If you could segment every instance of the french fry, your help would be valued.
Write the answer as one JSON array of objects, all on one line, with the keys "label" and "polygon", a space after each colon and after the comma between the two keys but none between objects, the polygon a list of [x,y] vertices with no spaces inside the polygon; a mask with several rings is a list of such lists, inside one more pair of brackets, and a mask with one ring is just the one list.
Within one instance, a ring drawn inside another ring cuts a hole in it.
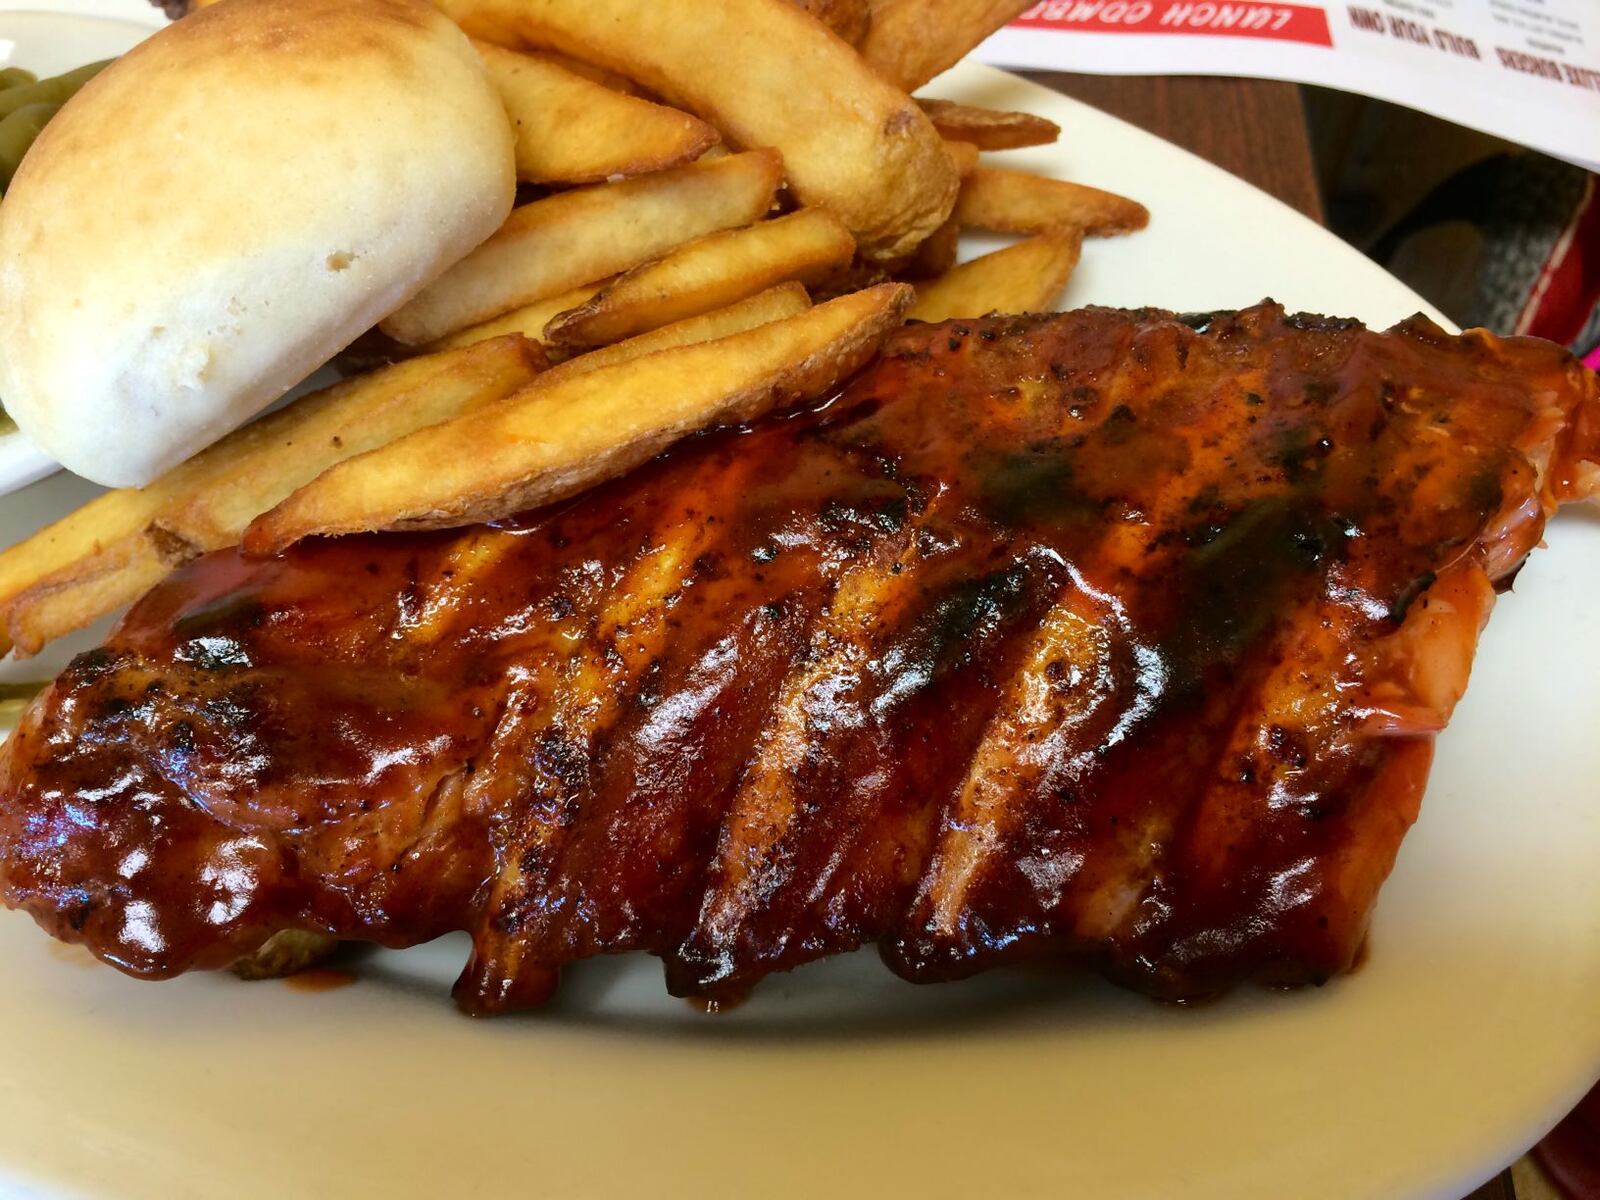
[{"label": "french fry", "polygon": [[640,264],[702,234],[751,223],[768,211],[781,178],[782,161],[776,150],[760,149],[625,180],[566,191],[516,208],[501,229],[379,325],[383,331],[400,342],[414,346],[435,342],[466,327]]},{"label": "french fry", "polygon": [[307,536],[372,530],[449,527],[495,519],[564,498],[639,465],[685,435],[716,426],[751,420],[771,409],[824,394],[867,361],[902,318],[912,289],[891,284],[847,296],[783,320],[710,342],[676,348],[560,380],[549,386],[533,385],[486,410],[426,429],[332,468],[250,525],[243,542],[248,553],[270,555]]},{"label": "french fry", "polygon": [[918,102],[939,132],[948,141],[967,142],[986,152],[1052,143],[1059,139],[1060,128],[1053,122],[1033,114],[989,109],[940,100],[919,98]]},{"label": "french fry", "polygon": [[1125,197],[1087,186],[1006,169],[978,167],[964,180],[954,215],[961,226],[1032,235],[1063,227],[1077,229],[1088,237],[1120,234],[1142,229],[1148,224],[1149,211],[1141,204]]},{"label": "french fry", "polygon": [[155,486],[146,490],[126,489],[106,493],[28,538],[0,552],[0,609],[9,604],[16,596],[61,571],[87,561],[117,545],[123,539],[139,535],[164,502],[166,496]]},{"label": "french fry", "polygon": [[979,147],[974,143],[947,139],[944,144],[958,177],[963,180],[977,168],[979,161]]},{"label": "french fry", "polygon": [[[537,49],[517,33],[514,27],[485,13],[473,14],[464,11],[456,20],[474,41],[496,45],[520,53],[536,53],[542,58],[562,68],[616,92],[641,98],[648,98],[644,89],[627,77],[592,63],[547,49]],[[436,2],[436,6],[446,12],[444,4]],[[212,4],[218,0],[204,0]]]},{"label": "french fry", "polygon": [[507,335],[459,349],[410,359],[369,375],[346,380],[235,432],[180,467],[194,476],[151,522],[152,532],[166,555],[179,561],[203,552],[235,544],[250,521],[335,464],[437,423],[475,412],[530,383],[546,365],[538,345],[516,335]]},{"label": "french fry", "polygon": [[884,0],[875,4],[870,27],[859,48],[863,58],[883,79],[910,93],[956,63],[983,40],[1031,6],[1034,0]]},{"label": "french fry", "polygon": [[[616,92],[647,99],[644,90],[638,84],[622,75],[587,62],[546,50],[539,50],[539,56],[557,66]],[[466,20],[457,19],[462,28],[474,41],[485,42],[510,50],[526,53],[534,49],[513,27],[486,14],[479,14]],[[220,0],[151,0],[174,20],[214,4]],[[435,4],[443,11],[444,4]]]},{"label": "french fry", "polygon": [[140,597],[174,565],[200,553],[236,543],[248,522],[333,463],[425,426],[501,398],[533,379],[545,360],[536,345],[516,336],[462,350],[414,358],[368,375],[347,380],[240,429],[162,476],[147,488],[110,491],[0,555],[0,643],[26,655]]},{"label": "french fry", "polygon": [[852,232],[868,258],[903,255],[948,217],[957,181],[930,121],[907,95],[881,80],[847,45],[787,0],[651,0],[434,0],[463,27],[511,29],[531,43],[585,59],[634,78],[668,100],[710,121],[736,146],[772,146],[781,151],[790,188],[802,204],[830,208]]},{"label": "french fry", "polygon": [[125,489],[107,493],[0,554],[0,654],[13,649],[20,658],[32,655],[53,639],[88,625],[101,616],[137,598],[165,573],[166,567],[144,531],[150,519],[167,497],[157,485],[143,490]]},{"label": "french fry", "polygon": [[586,302],[552,319],[544,330],[546,341],[568,350],[585,349],[621,340],[740,301],[776,284],[789,280],[815,285],[849,265],[856,245],[845,227],[827,210],[810,208],[741,229],[710,234],[678,248],[662,258],[625,273]]},{"label": "french fry", "polygon": [[867,0],[790,0],[798,7],[809,12],[844,40],[852,45],[857,45],[865,36],[871,22],[871,7]]},{"label": "french fry", "polygon": [[137,598],[166,572],[166,565],[145,532],[150,522],[172,500],[183,480],[170,473],[143,489],[120,489],[106,492],[28,538],[0,552],[0,654],[13,649],[20,656],[31,656],[51,640],[89,625],[98,618]]},{"label": "french fry", "polygon": [[475,44],[501,97],[516,133],[515,155],[518,178],[524,182],[570,184],[603,181],[656,171],[692,161],[721,138],[711,126],[688,114],[611,90],[568,70],[545,56],[512,51],[481,41]]},{"label": "french fry", "polygon": [[583,304],[614,280],[607,279],[585,285],[548,299],[535,302],[483,323],[466,328],[434,344],[430,349],[435,351],[457,348],[510,333],[518,333],[533,340],[542,342],[546,325],[556,316]]},{"label": "french fry", "polygon": [[95,558],[91,568],[80,571],[67,570],[26,590],[14,598],[4,609],[5,635],[17,657],[30,657],[55,638],[88,626],[101,617],[136,600],[164,577],[169,569],[147,537],[126,537]]},{"label": "french fry", "polygon": [[464,0],[434,0],[435,7],[446,14],[473,40],[491,43],[513,50],[526,51],[537,47],[520,33],[514,10],[495,7],[489,4],[469,3]]},{"label": "french fry", "polygon": [[650,332],[573,357],[553,368],[543,378],[543,383],[552,384],[568,377],[634,359],[657,351],[718,339],[798,314],[812,305],[804,285],[789,281],[726,307],[663,326]]},{"label": "french fry", "polygon": [[903,265],[905,260],[896,260],[890,264],[866,261],[858,256],[848,269],[831,279],[823,286],[807,289],[815,303],[820,303],[896,280],[899,267]]},{"label": "french fry", "polygon": [[960,231],[960,224],[953,218],[933,233],[900,267],[897,273],[900,277],[910,280],[925,280],[935,278],[951,270],[956,264]]},{"label": "french fry", "polygon": [[1057,230],[1015,244],[954,267],[945,274],[917,288],[917,299],[907,318],[931,322],[955,318],[981,316],[991,312],[1017,313],[1047,309],[1064,287],[1078,262],[1082,237],[1077,230]]},{"label": "french fry", "polygon": [[575,58],[548,50],[535,50],[519,42],[507,47],[525,53],[534,53],[572,73],[577,74],[612,91],[641,98],[649,99],[645,89],[621,74]]}]

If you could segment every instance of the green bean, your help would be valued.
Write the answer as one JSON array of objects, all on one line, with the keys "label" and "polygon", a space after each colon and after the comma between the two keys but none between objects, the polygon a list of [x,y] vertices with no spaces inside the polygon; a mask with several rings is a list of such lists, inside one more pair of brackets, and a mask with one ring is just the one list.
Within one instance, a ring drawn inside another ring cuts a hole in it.
[{"label": "green bean", "polygon": [[109,62],[92,63],[61,75],[31,83],[0,90],[0,120],[24,106],[43,103],[63,104]]},{"label": "green bean", "polygon": [[34,73],[18,67],[0,68],[0,91],[16,86],[37,82],[37,77]]},{"label": "green bean", "polygon": [[7,190],[26,153],[44,127],[60,108],[59,104],[42,103],[24,107],[15,111],[0,121],[0,194]]}]

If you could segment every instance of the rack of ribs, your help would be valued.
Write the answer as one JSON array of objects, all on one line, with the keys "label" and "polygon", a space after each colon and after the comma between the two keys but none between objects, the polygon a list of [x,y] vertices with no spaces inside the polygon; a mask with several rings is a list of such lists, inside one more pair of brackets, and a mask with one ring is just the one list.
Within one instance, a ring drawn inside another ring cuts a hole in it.
[{"label": "rack of ribs", "polygon": [[101,649],[80,656],[38,700],[0,755],[0,898],[125,971],[150,979],[230,963],[285,928],[403,947],[462,929],[474,940],[456,1000],[474,1014],[534,1005],[549,997],[565,963],[634,950],[660,955],[672,993],[732,1000],[769,973],[871,943],[907,979],[946,980],[1031,957],[1077,958],[1155,996],[1197,998],[1242,981],[1320,982],[1349,966],[1422,793],[1434,739],[1465,686],[1479,630],[1556,506],[1594,489],[1600,430],[1595,378],[1548,343],[1445,333],[1419,317],[1383,334],[1266,305],[1202,318],[1110,309],[908,326],[842,394],[814,410],[701,436],[577,500],[495,526],[310,542],[267,562],[225,550],[179,569],[135,606]]}]

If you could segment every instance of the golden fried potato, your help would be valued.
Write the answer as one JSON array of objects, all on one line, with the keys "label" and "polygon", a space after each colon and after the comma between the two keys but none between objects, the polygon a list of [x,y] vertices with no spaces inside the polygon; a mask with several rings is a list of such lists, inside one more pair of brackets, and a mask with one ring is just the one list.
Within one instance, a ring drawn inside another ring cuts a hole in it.
[{"label": "golden fried potato", "polygon": [[309,535],[457,526],[500,518],[557,500],[630,470],[689,433],[750,420],[773,408],[823,395],[867,361],[902,317],[912,293],[905,285],[884,285],[718,340],[663,351],[540,386],[536,383],[488,409],[419,432],[330,469],[251,525],[243,542],[248,553],[272,554]]},{"label": "golden fried potato", "polygon": [[159,556],[144,535],[145,527],[171,495],[158,483],[144,490],[126,489],[108,492],[23,541],[0,552],[0,654],[14,647],[19,656],[32,655],[51,639],[90,624],[99,617],[136,598],[165,572]]},{"label": "golden fried potato", "polygon": [[491,44],[521,53],[536,54],[542,59],[611,90],[626,95],[649,99],[645,89],[624,76],[591,63],[546,49],[536,49],[513,30],[493,22],[479,22],[465,28],[475,42]]},{"label": "golden fried potato", "polygon": [[977,168],[979,163],[979,147],[974,143],[955,140],[945,140],[944,145],[947,153],[959,178],[963,180]]},{"label": "golden fried potato", "polygon": [[1053,143],[1059,138],[1060,128],[1053,122],[1032,114],[982,108],[943,100],[918,98],[918,102],[940,133],[947,141],[968,142],[985,152]]},{"label": "golden fried potato", "polygon": [[983,40],[1031,6],[1033,0],[882,0],[874,4],[870,29],[858,48],[863,58],[884,79],[907,92],[913,91],[956,63]]},{"label": "golden fried potato", "polygon": [[839,220],[826,210],[811,208],[741,229],[710,234],[622,275],[583,304],[553,318],[545,328],[545,340],[566,350],[585,349],[621,340],[742,300],[776,284],[791,280],[808,285],[822,282],[850,265],[856,244]]},{"label": "golden fried potato", "polygon": [[711,126],[686,113],[616,92],[571,72],[544,55],[514,52],[480,40],[475,44],[502,99],[516,133],[515,152],[518,178],[525,182],[567,184],[605,181],[655,171],[692,161],[721,138]]},{"label": "golden fried potato", "polygon": [[168,568],[152,541],[141,531],[107,540],[80,563],[68,565],[10,596],[0,608],[0,645],[6,645],[19,657],[28,657],[56,638],[85,627],[101,617],[137,599],[167,573]]},{"label": "golden fried potato", "polygon": [[553,297],[530,304],[483,323],[466,328],[434,344],[430,349],[435,351],[456,348],[511,333],[518,333],[535,341],[542,341],[546,325],[555,317],[584,303],[614,281],[613,277],[576,288]]},{"label": "golden fried potato", "polygon": [[867,257],[891,257],[905,253],[948,218],[957,181],[930,121],[910,98],[875,75],[848,46],[787,0],[657,0],[643,5],[633,0],[434,0],[464,28],[510,30],[529,41],[621,72],[715,125],[736,147],[771,146],[781,150],[790,188],[802,204],[831,208],[851,231]]},{"label": "golden fried potato", "polygon": [[1014,244],[957,266],[935,280],[917,286],[917,299],[907,318],[933,322],[952,318],[981,316],[991,312],[1012,313],[1047,310],[1065,286],[1079,259],[1082,237],[1077,230],[1058,230]]},{"label": "golden fried potato", "polygon": [[617,72],[548,49],[536,50],[519,41],[506,47],[526,53],[536,53],[542,58],[615,92],[650,100],[647,91],[636,82]]},{"label": "golden fried potato", "polygon": [[1005,169],[978,167],[964,179],[954,218],[963,226],[1014,233],[1033,234],[1059,228],[1074,228],[1088,237],[1121,234],[1145,228],[1150,217],[1147,209],[1140,203],[1116,194],[1078,184]]},{"label": "golden fried potato", "polygon": [[144,490],[126,489],[106,493],[23,541],[0,551],[0,606],[56,572],[104,551],[123,537],[140,533],[164,500],[159,490],[153,488]]},{"label": "golden fried potato", "polygon": [[384,333],[409,346],[431,343],[472,325],[640,264],[700,235],[753,222],[769,210],[782,175],[782,161],[776,150],[762,149],[687,165],[626,180],[560,192],[517,208],[498,232],[380,324]]},{"label": "golden fried potato", "polygon": [[333,463],[506,395],[532,380],[545,363],[537,345],[519,337],[506,337],[461,350],[415,358],[316,393],[237,431],[173,469],[146,488],[112,490],[0,555],[0,642],[25,655],[137,599],[164,576],[171,566],[206,551],[236,543],[246,524]]},{"label": "golden fried potato", "polygon": [[517,335],[507,335],[458,349],[409,359],[369,375],[346,380],[236,431],[177,469],[192,477],[152,520],[151,529],[166,558],[177,562],[207,551],[236,544],[248,523],[335,463],[382,446],[419,429],[475,411],[518,390],[534,379],[547,364],[539,346]]},{"label": "golden fried potato", "polygon": [[731,305],[667,325],[635,337],[570,358],[546,373],[545,382],[552,384],[564,378],[634,359],[657,351],[718,339],[797,314],[812,306],[806,288],[798,282],[787,282]]},{"label": "golden fried potato", "polygon": [[929,280],[950,271],[956,264],[960,231],[960,224],[953,218],[927,238],[906,261],[900,265],[896,273],[899,277],[909,280]]},{"label": "golden fried potato", "polygon": [[798,7],[808,12],[830,28],[834,33],[852,45],[857,45],[865,37],[871,21],[871,7],[868,0],[790,0]]}]

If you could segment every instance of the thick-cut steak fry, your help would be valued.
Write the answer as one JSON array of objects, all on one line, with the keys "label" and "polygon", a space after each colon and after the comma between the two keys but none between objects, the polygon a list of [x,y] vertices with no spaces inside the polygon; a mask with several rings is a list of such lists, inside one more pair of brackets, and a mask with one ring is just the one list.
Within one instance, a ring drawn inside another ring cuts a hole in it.
[{"label": "thick-cut steak fry", "polygon": [[1269,306],[1203,320],[1109,310],[908,327],[841,397],[819,411],[700,438],[571,504],[500,527],[310,543],[273,562],[215,553],[180,570],[137,605],[103,649],[79,657],[32,709],[0,758],[0,889],[54,933],[141,977],[225,965],[283,927],[406,946],[457,929],[475,939],[456,997],[474,1013],[539,1003],[571,960],[634,949],[661,955],[674,993],[737,996],[769,972],[874,942],[893,969],[917,981],[954,978],[1022,957],[1079,955],[1129,984],[1171,998],[1209,993],[1241,980],[1320,981],[1349,966],[1424,785],[1433,740],[1464,688],[1479,628],[1556,505],[1592,490],[1600,422],[1594,378],[1547,343],[1445,334],[1419,318],[1386,335]]}]

